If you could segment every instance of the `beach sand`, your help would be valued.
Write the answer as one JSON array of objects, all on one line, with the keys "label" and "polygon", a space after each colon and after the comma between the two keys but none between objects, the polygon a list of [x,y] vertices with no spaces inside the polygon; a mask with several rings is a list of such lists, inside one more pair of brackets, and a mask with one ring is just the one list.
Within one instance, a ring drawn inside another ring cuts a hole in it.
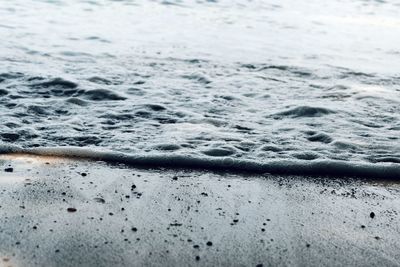
[{"label": "beach sand", "polygon": [[400,266],[400,226],[399,222],[400,202],[400,185],[394,181],[379,181],[343,178],[307,177],[218,173],[195,170],[141,169],[95,161],[17,154],[0,156],[0,266],[250,266],[324,266]]}]

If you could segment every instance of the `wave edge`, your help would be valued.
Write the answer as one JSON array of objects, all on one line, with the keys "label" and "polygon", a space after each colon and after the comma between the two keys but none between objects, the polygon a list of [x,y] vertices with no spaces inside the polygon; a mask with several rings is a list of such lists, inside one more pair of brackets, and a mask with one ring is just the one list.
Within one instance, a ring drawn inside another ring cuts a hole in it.
[{"label": "wave edge", "polygon": [[229,172],[241,172],[257,174],[310,176],[348,177],[367,178],[391,180],[400,180],[400,164],[390,163],[365,163],[331,160],[315,160],[311,161],[291,160],[273,160],[260,162],[248,160],[236,159],[229,157],[213,158],[171,154],[172,155],[159,154],[145,155],[124,153],[120,152],[73,147],[52,147],[30,148],[23,148],[15,146],[4,146],[0,148],[0,154],[24,154],[42,156],[50,156],[101,161],[112,163],[118,163],[128,165],[134,167],[145,167],[177,169],[186,169],[207,170]]}]

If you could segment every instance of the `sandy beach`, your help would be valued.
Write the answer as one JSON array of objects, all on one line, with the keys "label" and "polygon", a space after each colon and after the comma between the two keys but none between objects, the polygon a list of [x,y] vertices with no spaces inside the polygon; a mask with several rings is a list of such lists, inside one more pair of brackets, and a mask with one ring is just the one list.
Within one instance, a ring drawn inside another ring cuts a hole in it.
[{"label": "sandy beach", "polygon": [[104,162],[20,154],[9,154],[0,156],[0,240],[1,264],[5,266],[220,266],[383,266],[398,266],[400,262],[399,228],[400,186],[396,181],[357,180],[348,178],[337,178],[234,174],[199,171],[156,169],[139,169],[120,164],[108,164]]},{"label": "sandy beach", "polygon": [[29,0],[0,0],[0,266],[40,267],[163,266],[179,267],[194,266],[291,266],[400,266],[400,0],[303,0]]}]

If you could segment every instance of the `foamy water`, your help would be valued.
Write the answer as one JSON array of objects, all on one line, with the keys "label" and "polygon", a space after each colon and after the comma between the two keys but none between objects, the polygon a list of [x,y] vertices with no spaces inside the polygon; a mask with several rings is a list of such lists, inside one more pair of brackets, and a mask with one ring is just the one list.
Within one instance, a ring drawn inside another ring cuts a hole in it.
[{"label": "foamy water", "polygon": [[400,4],[396,1],[288,1],[139,1],[42,1],[0,0],[0,144],[6,152],[9,145],[30,149],[65,146],[114,151],[141,158],[174,159],[171,164],[193,159],[223,166],[272,166],[265,163],[274,161],[283,171],[288,165],[313,166],[347,166],[347,175],[352,173],[350,166],[377,166],[377,173],[389,166],[392,176],[399,175],[400,151],[400,19],[398,15]]}]

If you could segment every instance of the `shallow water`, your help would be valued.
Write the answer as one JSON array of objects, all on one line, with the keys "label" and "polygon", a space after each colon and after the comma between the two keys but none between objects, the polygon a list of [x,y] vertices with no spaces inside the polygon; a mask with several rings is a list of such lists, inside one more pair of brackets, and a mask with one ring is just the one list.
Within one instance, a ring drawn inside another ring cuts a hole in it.
[{"label": "shallow water", "polygon": [[259,164],[270,161],[344,161],[348,164],[400,164],[400,49],[400,20],[398,16],[400,5],[397,1],[281,1],[277,4],[270,1],[46,1],[0,0],[0,112],[2,120],[0,127],[0,146],[15,145],[26,148],[64,146],[84,147],[117,151],[141,156],[152,155],[209,160],[229,157]]}]

